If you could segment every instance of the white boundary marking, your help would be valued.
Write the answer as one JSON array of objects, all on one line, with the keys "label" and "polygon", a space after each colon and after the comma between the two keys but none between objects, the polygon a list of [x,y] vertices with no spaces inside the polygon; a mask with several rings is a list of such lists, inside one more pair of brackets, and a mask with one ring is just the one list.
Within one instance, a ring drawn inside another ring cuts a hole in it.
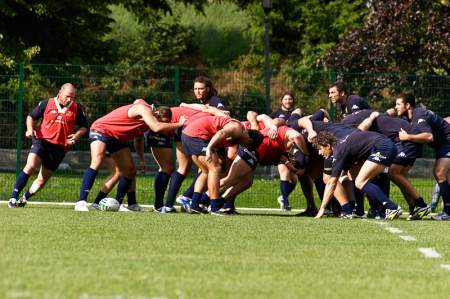
[{"label": "white boundary marking", "polygon": [[403,231],[395,227],[391,227],[388,226],[384,227],[385,230],[391,233],[396,234],[402,234],[403,232]]},{"label": "white boundary marking", "polygon": [[441,266],[440,264],[441,268],[445,269],[449,271],[450,271],[450,264],[441,264]]},{"label": "white boundary marking", "polygon": [[413,236],[405,235],[401,235],[399,236],[402,240],[407,241],[417,241],[417,239]]},{"label": "white boundary marking", "polygon": [[419,252],[420,252],[427,258],[440,258],[442,257],[437,251],[432,248],[418,248]]}]

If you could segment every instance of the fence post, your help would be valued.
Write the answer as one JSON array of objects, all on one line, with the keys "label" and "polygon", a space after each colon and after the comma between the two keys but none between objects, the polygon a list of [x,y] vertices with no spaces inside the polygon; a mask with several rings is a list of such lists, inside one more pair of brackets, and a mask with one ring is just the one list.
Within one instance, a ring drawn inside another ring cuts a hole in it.
[{"label": "fence post", "polygon": [[[335,106],[331,100],[332,99],[328,98],[329,102],[329,113],[332,120],[333,121],[335,121],[336,117],[335,113],[336,111]],[[331,71],[330,69],[329,76],[332,83],[336,82],[337,78],[336,72],[335,69],[332,69]]]},{"label": "fence post", "polygon": [[17,125],[18,129],[17,134],[17,138],[16,159],[16,175],[17,177],[22,167],[21,154],[22,145],[23,125],[23,108],[24,86],[24,64],[19,62],[19,70],[18,99],[17,108],[18,106],[17,113]]}]

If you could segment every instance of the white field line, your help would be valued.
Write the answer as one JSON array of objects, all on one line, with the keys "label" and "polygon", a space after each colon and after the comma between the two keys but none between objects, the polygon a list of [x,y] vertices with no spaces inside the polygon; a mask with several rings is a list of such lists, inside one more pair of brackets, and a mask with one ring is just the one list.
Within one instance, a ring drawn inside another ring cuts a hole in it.
[{"label": "white field line", "polygon": [[445,269],[449,271],[450,271],[450,264],[441,264],[441,266],[440,264],[441,268]]},{"label": "white field line", "polygon": [[437,251],[432,248],[418,248],[418,251],[422,253],[426,258],[440,258],[442,257]]},{"label": "white field line", "polygon": [[384,227],[385,230],[391,233],[396,234],[402,234],[403,232],[403,231],[395,227],[391,227],[388,226]]},{"label": "white field line", "polygon": [[417,241],[417,239],[413,236],[405,235],[401,235],[399,236],[402,240],[407,241]]},{"label": "white field line", "polygon": [[[45,205],[64,206],[74,206],[76,202],[46,202],[28,201],[27,205]],[[282,211],[278,208],[256,208],[238,207],[237,210],[248,211],[269,211],[267,212],[274,211]],[[292,209],[290,214],[292,214],[292,212],[301,212],[305,210],[303,209]],[[141,207],[146,208],[153,208],[153,205],[140,205]],[[9,202],[7,201],[0,201],[0,204],[6,204]],[[174,206],[179,209],[181,207],[179,206]]]}]

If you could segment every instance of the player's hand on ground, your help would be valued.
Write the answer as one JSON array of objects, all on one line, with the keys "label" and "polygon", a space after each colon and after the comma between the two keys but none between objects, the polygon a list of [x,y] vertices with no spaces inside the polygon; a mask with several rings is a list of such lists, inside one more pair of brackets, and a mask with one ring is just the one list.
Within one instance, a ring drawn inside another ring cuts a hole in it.
[{"label": "player's hand on ground", "polygon": [[317,214],[314,218],[317,219],[321,218],[324,214],[324,209],[322,208],[320,208]]}]

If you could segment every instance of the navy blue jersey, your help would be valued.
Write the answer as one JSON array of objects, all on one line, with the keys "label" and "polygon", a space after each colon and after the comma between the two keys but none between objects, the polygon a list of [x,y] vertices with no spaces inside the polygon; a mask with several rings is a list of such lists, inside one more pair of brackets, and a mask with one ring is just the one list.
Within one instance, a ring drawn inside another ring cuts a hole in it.
[{"label": "navy blue jersey", "polygon": [[226,108],[222,101],[219,97],[215,96],[211,96],[207,101],[207,104],[210,106],[215,107],[222,110],[226,110]]},{"label": "navy blue jersey", "polygon": [[[287,122],[287,126],[294,129],[299,132],[303,131],[302,130],[299,126],[298,123],[299,119],[303,116],[296,113],[293,114],[291,114]],[[319,109],[314,114],[310,116],[310,120],[313,121],[323,121],[326,116],[324,111],[323,111]]]},{"label": "navy blue jersey", "polygon": [[333,123],[318,121],[312,121],[313,128],[316,132],[317,134],[322,131],[327,131],[331,133],[339,140],[345,139],[348,135],[356,131],[357,129],[338,123]]},{"label": "navy blue jersey", "polygon": [[356,162],[365,161],[371,154],[373,146],[379,141],[387,138],[379,133],[356,130],[354,132],[342,140],[338,141],[333,150],[333,166],[331,174],[332,177],[339,177],[342,171],[350,169]]},{"label": "navy blue jersey", "polygon": [[[39,103],[28,115],[34,119],[35,120],[37,120],[43,118],[47,105],[49,100],[44,100],[39,102]],[[77,107],[76,124],[79,127],[83,127],[88,128],[89,126],[88,122],[84,114],[82,106],[78,103],[77,102],[78,109]]]},{"label": "navy blue jersey", "polygon": [[423,132],[432,133],[434,141],[431,145],[434,146],[438,146],[442,144],[450,143],[450,124],[448,123],[442,118],[433,112],[422,107],[418,107],[413,110],[413,115],[412,120],[410,120],[412,126],[420,132],[423,133]]},{"label": "navy blue jersey", "polygon": [[274,119],[277,118],[283,119],[283,120],[287,122],[289,119],[293,110],[284,110],[281,108],[280,108],[277,110],[272,112],[269,116]]},{"label": "navy blue jersey", "polygon": [[353,126],[356,127],[361,123],[367,118],[370,116],[373,111],[374,110],[368,109],[364,109],[362,110],[356,111],[353,113],[346,116],[344,116],[346,117],[339,122],[341,123],[349,126]]},{"label": "navy blue jersey", "polygon": [[351,95],[347,97],[346,103],[340,105],[341,111],[341,118],[344,118],[349,115],[356,112],[357,111],[366,109],[370,109],[370,108],[369,104],[365,101],[365,99],[359,96],[355,95]]}]

